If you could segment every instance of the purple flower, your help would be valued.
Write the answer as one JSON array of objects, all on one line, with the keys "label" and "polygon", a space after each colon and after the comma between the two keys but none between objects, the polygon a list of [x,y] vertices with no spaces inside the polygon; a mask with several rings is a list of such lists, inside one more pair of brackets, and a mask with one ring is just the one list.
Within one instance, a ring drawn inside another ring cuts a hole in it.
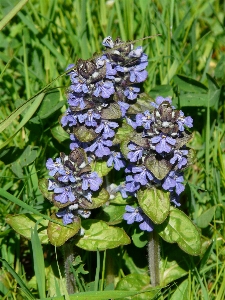
[{"label": "purple flower", "polygon": [[134,175],[134,180],[142,185],[146,185],[150,179],[151,182],[154,178],[149,170],[147,170],[145,166],[140,166],[142,167],[133,167],[132,170],[133,173],[136,173],[136,175]]},{"label": "purple flower", "polygon": [[130,106],[130,105],[124,102],[120,101],[116,102],[119,104],[122,115],[122,117],[124,117],[126,113],[126,112]]},{"label": "purple flower", "polygon": [[60,158],[56,158],[56,162],[54,162],[50,157],[46,162],[46,166],[48,170],[50,170],[49,174],[50,176],[54,176],[57,172],[62,172],[63,170],[63,166],[61,162],[61,159]]},{"label": "purple flower", "polygon": [[114,43],[111,37],[112,36],[107,36],[109,37],[104,38],[104,41],[103,39],[102,45],[109,48],[113,48],[114,47]]},{"label": "purple flower", "polygon": [[130,87],[132,86],[128,87],[127,87],[124,92],[124,94],[129,100],[133,100],[137,98],[137,95],[140,90],[140,88],[134,87]]},{"label": "purple flower", "polygon": [[55,189],[55,188],[59,188],[59,186],[54,180],[50,179],[48,179],[48,190],[51,191]]},{"label": "purple flower", "polygon": [[97,191],[102,183],[102,178],[99,177],[97,173],[98,172],[91,172],[93,173],[81,175],[82,180],[83,180],[82,184],[82,188],[83,190],[87,190],[89,188],[93,191]]},{"label": "purple flower", "polygon": [[174,145],[176,144],[176,139],[174,139],[168,136],[162,134],[157,136],[156,136],[150,139],[153,144],[157,144],[155,145],[155,149],[158,153],[162,153],[164,152],[169,153]]},{"label": "purple flower", "polygon": [[143,50],[141,46],[138,46],[137,48],[131,51],[128,55],[129,57],[133,57],[137,58],[141,57],[141,56],[143,52]]},{"label": "purple flower", "polygon": [[139,210],[139,208],[135,208],[131,206],[127,205],[126,206],[125,208],[126,212],[125,214],[124,212],[123,219],[127,221],[127,224],[133,224],[135,222],[139,222],[143,221],[143,218]]},{"label": "purple flower", "polygon": [[99,119],[101,118],[100,114],[95,112],[93,109],[89,109],[86,114],[85,112],[83,115],[83,120],[84,120],[86,125],[89,126],[96,127],[97,125],[97,121],[96,123],[95,119]]},{"label": "purple flower", "polygon": [[171,192],[170,196],[170,200],[173,204],[174,202],[174,205],[179,207],[180,206],[182,205],[179,203],[179,197],[176,193],[172,192]]},{"label": "purple flower", "polygon": [[70,106],[79,107],[82,111],[85,107],[85,103],[82,96],[81,97],[77,97],[73,94],[71,92],[68,96],[68,103]]},{"label": "purple flower", "polygon": [[178,166],[179,170],[180,169],[187,164],[187,159],[183,156],[187,156],[188,154],[188,150],[175,150],[174,152],[174,156],[170,159],[170,163],[172,164],[176,164],[174,163],[178,162],[177,166]]},{"label": "purple flower", "polygon": [[59,187],[54,189],[54,193],[59,195],[55,195],[54,198],[57,201],[63,204],[69,202],[67,201],[73,202],[76,198],[73,193],[71,187],[72,186],[68,186],[64,187]]},{"label": "purple flower", "polygon": [[66,111],[66,113],[62,116],[61,121],[62,126],[64,127],[69,123],[70,128],[71,126],[75,126],[77,123],[77,116],[73,114],[71,110],[70,109],[69,107]]},{"label": "purple flower", "polygon": [[79,209],[77,212],[79,215],[86,219],[90,217],[91,213],[91,211],[82,209]]},{"label": "purple flower", "polygon": [[116,75],[117,71],[114,69],[113,68],[111,64],[112,63],[106,62],[106,78],[111,79],[111,80],[115,78],[114,75]]},{"label": "purple flower", "polygon": [[63,219],[63,224],[65,225],[69,225],[67,224],[73,223],[74,214],[70,212],[66,209],[59,211],[56,213],[57,218],[58,217],[62,217]]},{"label": "purple flower", "polygon": [[165,179],[163,184],[162,185],[163,189],[168,190],[171,192],[175,189],[177,195],[178,195],[184,191],[184,185],[182,183],[184,180],[183,176],[178,173],[174,172],[176,171],[171,171],[167,176]]},{"label": "purple flower", "polygon": [[136,122],[133,121],[129,118],[125,116],[127,123],[127,124],[131,126],[135,129],[136,129],[137,125],[136,126]]},{"label": "purple flower", "polygon": [[184,131],[184,125],[190,128],[193,127],[193,120],[190,116],[186,117],[184,117],[184,113],[181,111],[180,110],[180,115],[177,122],[179,127],[179,128],[180,131]]},{"label": "purple flower", "polygon": [[113,94],[114,94],[115,91],[113,83],[109,81],[104,82],[102,81],[95,83],[96,88],[94,92],[93,93],[94,96],[98,97],[100,96],[104,98],[108,98]]},{"label": "purple flower", "polygon": [[137,126],[142,126],[146,129],[150,129],[151,123],[153,122],[153,118],[149,111],[148,110],[146,111],[142,114],[143,113],[138,113],[136,116],[136,122]]},{"label": "purple flower", "polygon": [[57,179],[62,182],[67,183],[68,181],[73,182],[75,182],[76,181],[73,175],[73,172],[66,167],[64,165],[64,169],[59,172],[61,176],[60,175]]},{"label": "purple flower", "polygon": [[70,144],[70,150],[75,150],[73,149],[78,148],[80,147],[84,149],[86,152],[88,147],[89,146],[87,142],[80,142],[76,137],[74,134],[70,134],[70,140],[74,142]]},{"label": "purple flower", "polygon": [[145,70],[140,70],[141,68],[142,67],[138,66],[136,67],[131,70],[130,71],[130,81],[134,83],[135,82],[139,83],[145,81],[148,75],[147,71]]},{"label": "purple flower", "polygon": [[128,147],[131,151],[129,152],[127,156],[130,161],[132,162],[136,162],[142,158],[143,152],[143,148],[140,146],[136,145],[132,143],[128,145]]},{"label": "purple flower", "polygon": [[87,84],[86,85],[86,80],[84,78],[76,77],[77,78],[73,78],[71,87],[70,87],[72,91],[76,92],[74,93],[79,93],[83,92],[84,93],[88,93],[89,90]]},{"label": "purple flower", "polygon": [[122,160],[122,156],[120,152],[115,152],[113,151],[110,155],[108,160],[107,162],[107,166],[110,167],[111,167],[113,163],[114,164],[114,168],[118,171],[122,168],[126,167],[124,166],[126,165],[124,160]]},{"label": "purple flower", "polygon": [[127,224],[132,224],[135,222],[141,222],[141,224],[139,224],[139,228],[142,230],[150,232],[153,231],[153,224],[149,218],[144,213],[140,207],[135,208],[131,206],[127,205],[126,206],[125,208],[126,212],[123,216],[123,219],[127,221]]},{"label": "purple flower", "polygon": [[106,120],[102,120],[101,124],[95,129],[96,134],[97,133],[100,133],[103,129],[102,137],[106,139],[109,138],[113,137],[115,134],[115,132],[110,128],[115,128],[119,126],[118,123],[114,122],[111,122]]},{"label": "purple flower", "polygon": [[154,229],[152,221],[145,215],[144,214],[143,212],[142,214],[141,214],[144,220],[140,225],[139,223],[139,227],[141,230],[150,232],[153,231],[153,227]]},{"label": "purple flower", "polygon": [[111,145],[112,147],[112,141],[108,140],[105,140],[101,138],[99,138],[89,147],[88,147],[86,151],[95,152],[95,155],[98,157],[103,157],[105,155],[109,155],[111,152],[109,148]]},{"label": "purple flower", "polygon": [[139,189],[140,188],[140,184],[135,181],[133,177],[134,176],[129,175],[127,176],[126,177],[126,185],[125,190],[128,192],[133,193]]},{"label": "purple flower", "polygon": [[156,96],[155,102],[151,102],[151,104],[154,108],[158,108],[164,101],[170,102],[168,103],[172,104],[172,101],[170,97],[163,98],[162,96],[158,96],[157,98]]}]

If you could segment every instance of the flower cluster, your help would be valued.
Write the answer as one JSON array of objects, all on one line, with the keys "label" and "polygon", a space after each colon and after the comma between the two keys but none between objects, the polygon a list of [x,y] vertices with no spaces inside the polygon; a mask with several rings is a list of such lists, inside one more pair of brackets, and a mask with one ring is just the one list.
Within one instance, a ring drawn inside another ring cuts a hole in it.
[{"label": "flower cluster", "polygon": [[[165,190],[170,192],[170,199],[176,206],[180,206],[178,199],[180,194],[184,191],[183,179],[183,169],[187,166],[189,151],[186,145],[191,136],[185,131],[185,127],[191,128],[193,121],[191,117],[185,117],[183,112],[175,109],[172,105],[170,97],[164,98],[160,96],[156,98],[155,102],[151,102],[152,109],[151,112],[147,110],[143,113],[138,113],[133,123],[137,133],[141,138],[135,140],[135,138],[128,143],[128,153],[127,157],[131,164],[126,168],[125,172],[130,174],[126,176],[126,191],[134,195],[142,186],[151,187],[154,185],[161,187]],[[138,209],[133,210],[129,208],[123,217],[133,223],[138,217],[137,213]]]},{"label": "flower cluster", "polygon": [[86,155],[82,148],[78,148],[73,151],[67,156],[64,153],[60,153],[60,158],[58,158],[54,161],[50,158],[46,161],[46,166],[49,171],[50,176],[54,177],[54,179],[49,179],[48,190],[53,192],[52,201],[56,207],[61,209],[56,215],[63,218],[63,223],[68,224],[72,223],[75,216],[80,215],[85,218],[90,217],[90,212],[88,209],[89,203],[92,203],[92,192],[97,191],[102,183],[102,180],[96,172],[91,172],[91,169],[87,162]]},{"label": "flower cluster", "polygon": [[68,93],[68,101],[69,107],[61,120],[61,124],[70,134],[71,143],[69,147],[73,150],[78,147],[82,147],[87,153],[89,160],[102,158],[107,159],[108,168],[112,166],[118,171],[125,166],[125,162],[121,153],[113,141],[115,135],[115,131],[119,126],[120,120],[125,117],[127,111],[132,103],[137,97],[141,89],[136,85],[145,80],[147,76],[147,72],[145,69],[148,63],[147,55],[143,53],[142,47],[137,47],[135,50],[132,43],[124,43],[118,38],[114,42],[110,36],[104,39],[103,44],[107,49],[100,55],[85,61],[80,59],[76,65],[70,65],[68,68],[68,74],[71,80],[71,84]]}]

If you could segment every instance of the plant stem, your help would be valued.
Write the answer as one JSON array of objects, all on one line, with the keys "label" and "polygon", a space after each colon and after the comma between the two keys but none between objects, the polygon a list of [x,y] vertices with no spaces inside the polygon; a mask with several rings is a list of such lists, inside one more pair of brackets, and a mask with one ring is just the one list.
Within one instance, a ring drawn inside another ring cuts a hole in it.
[{"label": "plant stem", "polygon": [[159,237],[157,233],[157,232],[154,231],[149,234],[148,250],[149,270],[150,274],[151,284],[153,287],[160,285],[160,275],[159,268],[160,254]]},{"label": "plant stem", "polygon": [[66,283],[68,294],[72,294],[75,293],[76,287],[76,282],[75,278],[70,270],[70,266],[71,266],[74,260],[74,251],[73,246],[70,242],[66,242],[62,247],[63,247],[64,265],[65,273]]}]

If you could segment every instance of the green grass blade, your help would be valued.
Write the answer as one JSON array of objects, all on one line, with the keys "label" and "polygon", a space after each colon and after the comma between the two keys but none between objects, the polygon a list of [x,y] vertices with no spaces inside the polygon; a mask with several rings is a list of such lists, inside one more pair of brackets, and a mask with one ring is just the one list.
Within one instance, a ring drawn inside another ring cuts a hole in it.
[{"label": "green grass blade", "polygon": [[[20,130],[29,120],[33,115],[41,103],[45,95],[45,93],[41,93],[41,94],[37,96],[37,97],[34,101],[24,117],[17,128],[16,129],[12,136],[7,139],[2,145],[1,143],[0,149],[1,149],[7,145]],[[9,118],[8,118],[4,121],[3,122],[4,123],[1,129],[5,127],[7,123],[9,125],[14,119],[18,114],[18,110],[15,111],[15,112],[11,114]],[[23,109],[24,111],[24,106]],[[2,123],[0,125],[1,126]],[[21,110],[20,111],[21,113]]]},{"label": "green grass blade", "polygon": [[99,282],[100,266],[100,253],[101,252],[97,251],[97,264],[95,278],[94,291],[97,291],[98,290]]},{"label": "green grass blade", "polygon": [[23,292],[28,298],[29,299],[33,300],[33,299],[35,300],[34,296],[33,296],[29,290],[26,285],[20,277],[13,269],[5,259],[1,259],[0,257],[0,261],[1,261],[3,265],[7,270],[14,278],[20,286]]},{"label": "green grass blade", "polygon": [[22,8],[28,1],[29,0],[22,0],[5,16],[0,22],[0,30],[2,30],[8,23]]},{"label": "green grass blade", "polygon": [[33,258],[35,275],[36,277],[39,295],[42,298],[46,297],[45,296],[45,269],[43,253],[42,246],[38,235],[37,228],[38,221],[35,225],[34,229],[32,230],[31,228],[31,241],[33,253]]}]

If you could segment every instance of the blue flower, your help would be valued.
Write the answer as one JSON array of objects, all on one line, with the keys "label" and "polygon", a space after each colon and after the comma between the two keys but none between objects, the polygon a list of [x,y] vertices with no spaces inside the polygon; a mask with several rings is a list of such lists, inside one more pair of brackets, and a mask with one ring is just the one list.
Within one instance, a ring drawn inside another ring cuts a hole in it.
[{"label": "blue flower", "polygon": [[193,120],[190,116],[186,117],[184,117],[184,113],[181,111],[180,110],[180,115],[177,122],[179,127],[179,128],[180,131],[184,131],[184,125],[190,128],[193,127]]},{"label": "blue flower", "polygon": [[109,147],[112,146],[112,141],[108,140],[104,140],[103,138],[98,138],[91,146],[87,148],[87,151],[94,152],[97,157],[102,157],[111,153],[111,149],[110,151]]},{"label": "blue flower", "polygon": [[82,180],[82,188],[83,190],[87,190],[89,188],[93,191],[97,191],[102,183],[102,178],[99,177],[97,173],[98,172],[91,172],[93,173],[81,175]]},{"label": "blue flower", "polygon": [[139,222],[143,221],[143,218],[139,210],[139,208],[135,208],[131,206],[127,205],[126,206],[125,208],[126,212],[123,216],[123,219],[127,221],[127,224],[133,224],[135,222]]},{"label": "blue flower", "polygon": [[138,113],[136,116],[136,122],[137,126],[142,126],[146,129],[150,129],[151,123],[153,122],[153,118],[149,111],[148,110],[146,111],[142,114],[143,113]]},{"label": "blue flower", "polygon": [[97,123],[95,119],[99,120],[101,118],[100,114],[95,112],[93,109],[89,109],[87,112],[82,115],[83,120],[84,120],[86,125],[89,126],[96,127],[97,125]]},{"label": "blue flower", "polygon": [[132,224],[135,222],[141,223],[139,225],[139,227],[141,230],[150,232],[153,231],[153,224],[151,220],[146,216],[140,207],[135,208],[131,206],[127,205],[126,206],[125,208],[126,212],[123,216],[123,219],[127,221],[127,224]]},{"label": "blue flower", "polygon": [[91,211],[89,210],[79,209],[77,212],[79,215],[86,219],[90,217],[91,213]]},{"label": "blue flower", "polygon": [[137,47],[137,48],[131,51],[128,55],[129,57],[133,57],[137,58],[141,57],[141,56],[143,52],[143,48],[140,46]]},{"label": "blue flower", "polygon": [[123,158],[120,152],[115,152],[113,151],[110,155],[108,160],[107,162],[107,166],[110,167],[111,167],[113,163],[114,164],[114,168],[118,171],[122,168],[124,168],[126,164],[125,165],[125,161],[121,158]]},{"label": "blue flower", "polygon": [[155,108],[158,108],[162,103],[166,101],[170,103],[171,105],[172,103],[172,101],[170,97],[167,97],[165,98],[161,96],[157,96],[159,97],[156,97],[155,102],[151,102],[150,104]]},{"label": "blue flower", "polygon": [[130,86],[128,87],[124,90],[124,95],[130,100],[132,100],[136,99],[138,94],[140,90],[140,88]]},{"label": "blue flower", "polygon": [[76,181],[73,175],[73,172],[66,167],[64,165],[64,169],[59,171],[60,175],[57,179],[62,182],[67,183],[68,181],[72,182],[75,182]]},{"label": "blue flower", "polygon": [[102,120],[101,124],[95,129],[96,134],[97,133],[100,133],[103,129],[102,137],[105,139],[113,137],[115,134],[115,132],[110,128],[114,128],[113,129],[118,127],[119,126],[118,123],[114,122],[111,122],[107,120]]},{"label": "blue flower", "polygon": [[136,167],[132,167],[132,172],[137,174],[134,175],[134,180],[142,185],[146,185],[148,182],[153,180],[154,178],[149,170],[147,170],[145,166],[140,166]]},{"label": "blue flower", "polygon": [[151,137],[151,141],[153,144],[157,144],[155,146],[155,150],[160,154],[164,152],[169,153],[172,149],[172,145],[173,147],[176,143],[176,139],[174,139],[166,135],[162,134],[155,136],[152,139]]},{"label": "blue flower", "polygon": [[73,223],[74,215],[74,214],[70,212],[66,209],[59,211],[56,213],[57,218],[58,217],[62,217],[63,219],[63,224],[65,225],[69,225],[67,224]]},{"label": "blue flower", "polygon": [[79,97],[72,93],[69,93],[68,96],[68,104],[71,106],[78,107],[82,110],[84,109],[86,105],[85,104],[83,97],[80,95],[79,96],[81,97]]},{"label": "blue flower", "polygon": [[143,148],[140,146],[136,145],[132,143],[131,142],[128,146],[128,147],[131,151],[129,152],[127,156],[131,163],[132,162],[136,162],[142,158],[143,152]]},{"label": "blue flower", "polygon": [[125,190],[128,192],[133,193],[137,191],[140,187],[140,184],[134,180],[133,176],[129,175],[127,176],[126,177],[126,185]]},{"label": "blue flower", "polygon": [[129,109],[130,105],[124,102],[120,101],[116,102],[119,104],[122,115],[122,117],[124,117],[126,113],[127,110]]},{"label": "blue flower", "polygon": [[174,172],[176,171],[171,171],[164,180],[163,184],[162,185],[163,189],[168,190],[171,192],[173,192],[175,189],[176,194],[179,195],[184,191],[184,185],[182,183],[184,180],[183,176],[178,173]]},{"label": "blue flower", "polygon": [[66,111],[66,113],[62,116],[61,121],[62,126],[64,127],[69,123],[70,128],[71,126],[75,126],[77,123],[77,116],[73,114],[71,110],[70,109],[69,107]]},{"label": "blue flower", "polygon": [[59,195],[55,195],[54,198],[57,201],[63,204],[67,203],[68,201],[73,202],[76,198],[72,191],[71,186],[66,186],[64,187],[58,187],[54,189],[54,193]]},{"label": "blue flower", "polygon": [[112,64],[108,62],[106,62],[106,78],[111,79],[111,80],[115,78],[114,75],[116,75],[117,72],[116,69],[113,69]]},{"label": "blue flower", "polygon": [[177,161],[177,165],[178,169],[180,169],[187,164],[187,158],[183,156],[187,156],[188,154],[188,150],[175,150],[174,152],[174,156],[170,159],[170,163],[173,164],[175,164]]},{"label": "blue flower", "polygon": [[101,96],[103,98],[109,98],[113,93],[114,95],[115,91],[113,83],[109,81],[104,82],[102,81],[95,83],[96,88],[94,92],[93,93],[94,96],[97,97]]},{"label": "blue flower", "polygon": [[111,37],[112,36],[107,36],[109,37],[104,38],[104,41],[103,39],[102,45],[109,48],[113,48],[114,47],[114,43]]},{"label": "blue flower", "polygon": [[73,78],[72,83],[71,87],[70,85],[71,90],[75,92],[75,93],[79,93],[83,92],[84,93],[88,93],[89,91],[88,87],[86,83],[86,80],[84,78],[76,77],[77,78]]},{"label": "blue flower", "polygon": [[46,166],[48,170],[50,170],[49,174],[50,176],[54,176],[57,172],[63,172],[63,166],[60,158],[56,158],[56,162],[54,162],[50,157],[46,162]]}]

